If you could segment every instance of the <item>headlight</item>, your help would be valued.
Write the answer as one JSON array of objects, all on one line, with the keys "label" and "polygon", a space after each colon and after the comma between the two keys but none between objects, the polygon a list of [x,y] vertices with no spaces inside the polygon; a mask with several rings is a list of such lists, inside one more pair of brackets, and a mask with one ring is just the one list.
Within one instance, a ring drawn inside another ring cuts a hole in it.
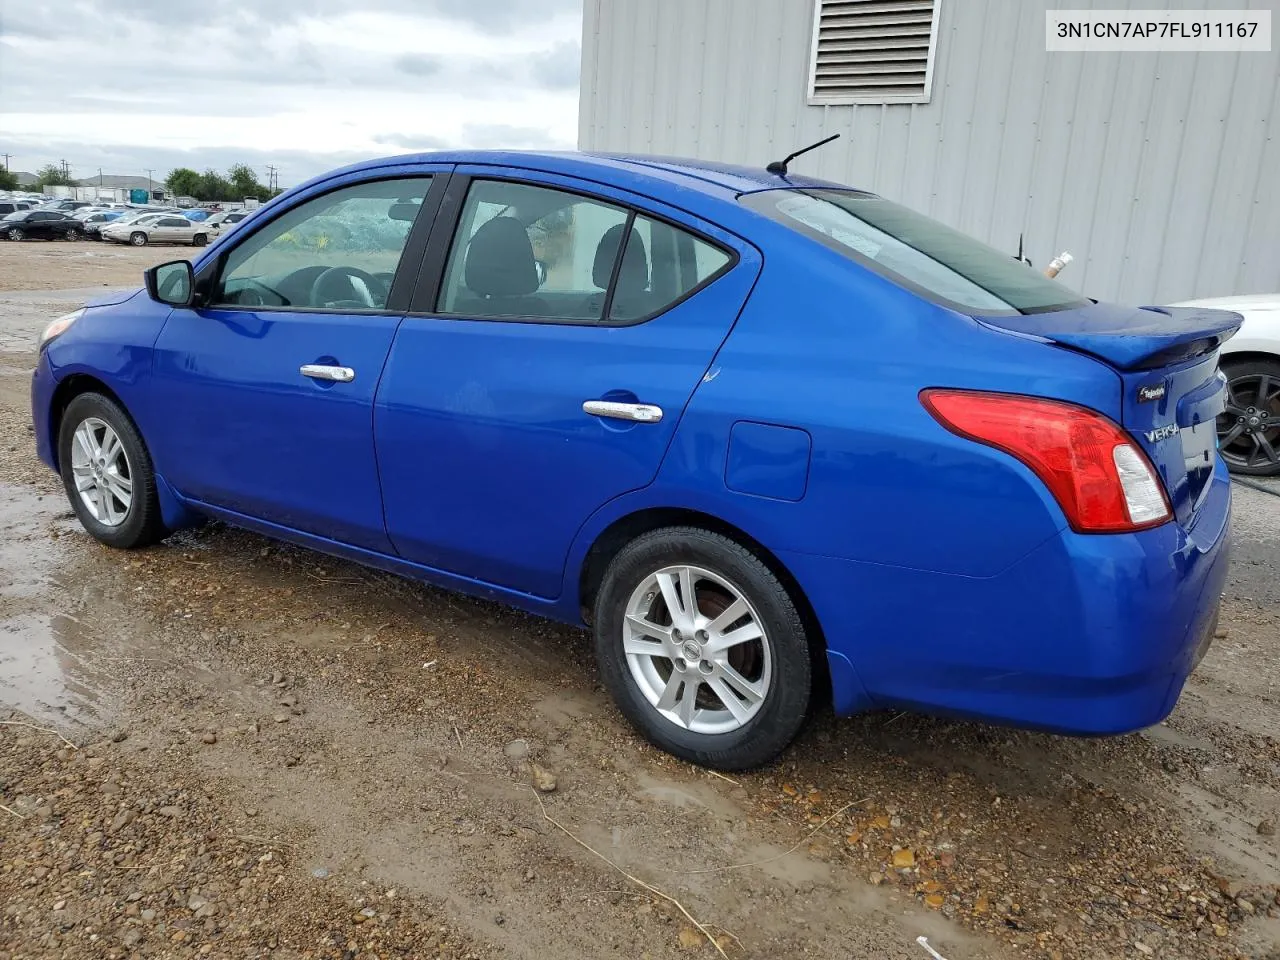
[{"label": "headlight", "polygon": [[64,315],[52,321],[40,335],[38,349],[42,349],[52,340],[66,331],[84,312],[83,308]]}]

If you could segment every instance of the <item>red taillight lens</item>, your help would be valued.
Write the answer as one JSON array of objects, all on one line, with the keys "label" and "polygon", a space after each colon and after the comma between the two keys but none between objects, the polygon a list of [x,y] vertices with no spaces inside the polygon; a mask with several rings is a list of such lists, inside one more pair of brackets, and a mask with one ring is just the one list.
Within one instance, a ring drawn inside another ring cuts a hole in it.
[{"label": "red taillight lens", "polygon": [[1069,403],[1019,395],[928,388],[920,393],[921,402],[943,426],[963,437],[1000,449],[1024,463],[1044,482],[1059,503],[1074,531],[1091,533],[1132,531],[1160,525],[1172,515],[1165,491],[1147,456],[1121,427],[1095,411]]}]

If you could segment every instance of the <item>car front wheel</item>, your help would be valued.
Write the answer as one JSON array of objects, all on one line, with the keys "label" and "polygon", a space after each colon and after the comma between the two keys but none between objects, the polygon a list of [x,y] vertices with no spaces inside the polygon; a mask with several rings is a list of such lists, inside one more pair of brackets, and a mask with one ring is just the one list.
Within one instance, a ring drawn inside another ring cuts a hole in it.
[{"label": "car front wheel", "polygon": [[1217,426],[1220,451],[1230,470],[1238,474],[1258,476],[1280,476],[1280,359],[1258,359],[1223,363],[1222,369],[1228,381],[1227,387],[1228,397],[1226,410],[1218,417]]},{"label": "car front wheel", "polygon": [[137,246],[142,246],[147,244],[148,240],[147,235],[142,232],[133,232],[130,237],[130,244]]},{"label": "car front wheel", "polygon": [[795,737],[806,719],[812,689],[812,669],[808,637],[792,597],[766,564],[743,546],[723,536],[697,528],[666,528],[645,534],[628,544],[610,563],[597,596],[594,615],[597,658],[602,677],[622,712],[651,742],[674,755],[705,766],[726,770],[753,768],[774,759]]},{"label": "car front wheel", "polygon": [[156,543],[167,534],[161,515],[153,469],[147,449],[131,419],[113,400],[98,393],[83,393],[72,399],[63,416],[58,437],[58,461],[68,500],[81,523],[94,538],[110,546],[127,549]]},{"label": "car front wheel", "polygon": [[26,238],[24,232],[20,229],[12,229],[9,233],[10,240],[21,241]]}]

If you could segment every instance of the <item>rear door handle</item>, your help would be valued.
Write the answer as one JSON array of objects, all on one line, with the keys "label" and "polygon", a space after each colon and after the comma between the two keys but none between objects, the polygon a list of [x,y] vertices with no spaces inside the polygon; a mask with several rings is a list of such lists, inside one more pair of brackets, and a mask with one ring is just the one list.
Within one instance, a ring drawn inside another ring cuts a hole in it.
[{"label": "rear door handle", "polygon": [[584,401],[582,408],[585,413],[596,416],[646,423],[656,423],[662,420],[663,410],[656,405],[598,400]]},{"label": "rear door handle", "polygon": [[353,381],[355,377],[355,372],[351,367],[317,364],[305,364],[300,367],[300,372],[303,376],[313,379],[347,383]]}]

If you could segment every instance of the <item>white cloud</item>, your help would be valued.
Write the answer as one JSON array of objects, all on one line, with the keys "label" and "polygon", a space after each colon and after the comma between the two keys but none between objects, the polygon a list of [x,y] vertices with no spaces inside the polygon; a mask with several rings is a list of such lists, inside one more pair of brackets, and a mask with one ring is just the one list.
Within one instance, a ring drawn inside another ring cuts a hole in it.
[{"label": "white cloud", "polygon": [[[220,166],[237,152],[280,165],[282,184],[296,183],[327,168],[336,157],[342,162],[433,145],[571,148],[576,140],[580,9],[577,0],[373,0],[357,11],[331,0],[296,0],[278,5],[236,0],[190,4],[183,0],[79,0],[74,15],[54,19],[40,3],[0,23],[0,127],[13,169],[33,170],[51,161],[67,159],[76,175],[136,173],[153,166],[162,177],[174,157],[187,157],[186,166]],[[172,29],[179,7],[189,15],[178,40]]]}]

